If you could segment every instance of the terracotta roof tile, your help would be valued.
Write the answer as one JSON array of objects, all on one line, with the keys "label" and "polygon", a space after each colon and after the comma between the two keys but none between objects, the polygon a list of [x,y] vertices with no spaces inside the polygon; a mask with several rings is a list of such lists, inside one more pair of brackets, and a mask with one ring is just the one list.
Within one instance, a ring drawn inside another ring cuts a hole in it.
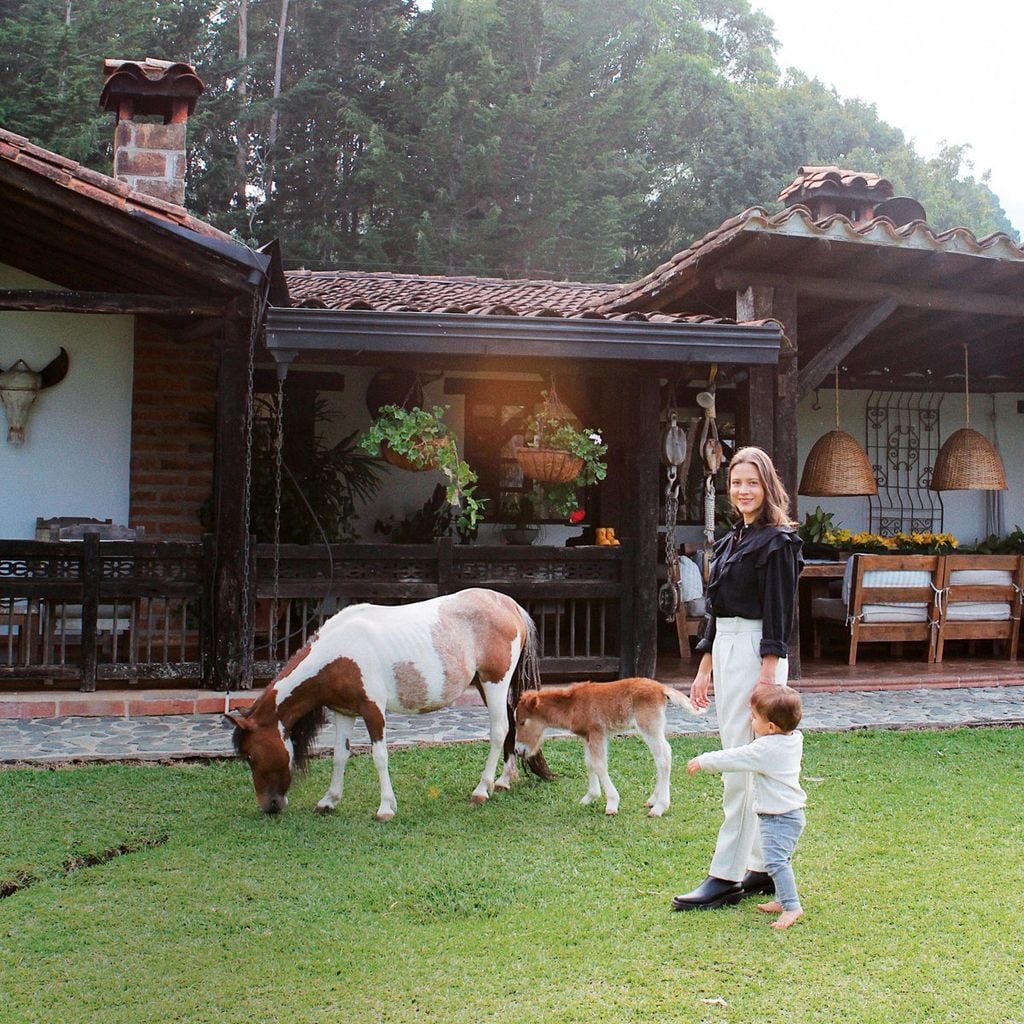
[{"label": "terracotta roof tile", "polygon": [[796,178],[779,193],[779,200],[785,202],[788,197],[801,193],[805,195],[831,186],[849,190],[857,189],[869,193],[877,193],[879,199],[890,198],[895,194],[891,182],[875,173],[842,169],[834,165],[824,166],[807,166],[799,167]]},{"label": "terracotta roof tile", "polygon": [[0,128],[0,161],[26,170],[51,181],[57,186],[118,209],[143,212],[188,229],[203,236],[237,244],[231,236],[192,216],[183,208],[130,189],[122,182],[31,143],[28,139]]},{"label": "terracotta roof tile", "polygon": [[610,314],[625,310],[638,303],[648,306],[680,276],[694,274],[702,260],[728,246],[741,235],[757,233],[772,236],[819,238],[842,242],[938,252],[961,253],[1024,262],[1024,250],[1005,233],[997,232],[979,240],[969,228],[959,227],[936,233],[925,221],[917,220],[898,227],[885,217],[855,223],[839,213],[817,221],[805,206],[795,205],[773,215],[760,207],[753,207],[730,219],[638,281],[619,287],[594,307],[601,313]]},{"label": "terracotta roof tile", "polygon": [[535,314],[546,310],[548,315],[566,316],[591,307],[613,290],[614,285],[550,281],[514,280],[460,276],[450,277],[352,271],[298,271],[285,272],[293,303],[297,305],[310,298],[320,299],[328,308],[342,308],[355,299],[364,300],[373,308],[384,309],[391,303],[400,302],[421,311],[507,312],[511,315]]},{"label": "terracotta roof tile", "polygon": [[[673,313],[626,311],[604,314],[594,308],[596,303],[615,293],[617,286],[595,283],[512,280],[469,277],[447,277],[353,271],[298,271],[284,272],[293,306],[337,309],[534,317],[562,317],[577,319],[667,323],[735,323],[733,319]],[[775,324],[775,320],[749,322],[757,326]]]}]

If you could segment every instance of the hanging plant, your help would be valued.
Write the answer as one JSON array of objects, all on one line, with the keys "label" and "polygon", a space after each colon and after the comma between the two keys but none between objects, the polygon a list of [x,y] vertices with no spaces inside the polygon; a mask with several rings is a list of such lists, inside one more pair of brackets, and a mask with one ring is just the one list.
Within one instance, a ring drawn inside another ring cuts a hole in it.
[{"label": "hanging plant", "polygon": [[516,457],[525,475],[535,479],[548,505],[560,515],[567,517],[579,509],[577,490],[605,479],[607,471],[605,456],[608,450],[598,429],[579,426],[576,419],[555,395],[542,392],[544,400],[539,411],[527,420],[524,430],[524,442],[516,451]]},{"label": "hanging plant", "polygon": [[415,470],[439,470],[446,478],[446,497],[449,504],[459,510],[455,525],[461,534],[471,531],[482,521],[484,501],[473,498],[478,476],[459,456],[456,439],[442,419],[448,407],[435,406],[428,410],[418,407],[407,409],[394,405],[384,405],[360,442],[361,447],[372,454],[380,453],[392,464]]}]

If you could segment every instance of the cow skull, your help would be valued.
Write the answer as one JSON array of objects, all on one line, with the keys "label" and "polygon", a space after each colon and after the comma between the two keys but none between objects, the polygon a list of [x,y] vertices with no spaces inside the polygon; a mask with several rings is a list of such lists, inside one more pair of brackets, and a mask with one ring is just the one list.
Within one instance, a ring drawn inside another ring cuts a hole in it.
[{"label": "cow skull", "polygon": [[14,446],[21,446],[25,439],[25,427],[29,411],[40,390],[53,386],[63,380],[68,371],[69,361],[66,350],[62,347],[58,356],[40,371],[34,371],[20,358],[10,368],[0,374],[0,395],[8,422],[8,443]]}]

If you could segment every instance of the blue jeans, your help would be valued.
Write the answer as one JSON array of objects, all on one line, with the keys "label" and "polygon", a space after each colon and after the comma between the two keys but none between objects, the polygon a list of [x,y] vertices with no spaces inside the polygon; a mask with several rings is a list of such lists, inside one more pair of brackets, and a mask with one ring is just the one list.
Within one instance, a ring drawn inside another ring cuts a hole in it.
[{"label": "blue jeans", "polygon": [[792,856],[805,825],[805,814],[802,808],[780,814],[758,814],[762,850],[766,871],[772,878],[775,885],[776,898],[784,910],[795,910],[801,907],[791,862]]}]

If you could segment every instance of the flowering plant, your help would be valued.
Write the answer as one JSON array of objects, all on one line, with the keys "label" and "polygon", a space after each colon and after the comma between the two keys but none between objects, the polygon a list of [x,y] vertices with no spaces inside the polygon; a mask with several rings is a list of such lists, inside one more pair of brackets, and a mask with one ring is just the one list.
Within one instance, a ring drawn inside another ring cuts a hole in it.
[{"label": "flowering plant", "polygon": [[853,534],[848,530],[841,528],[825,532],[824,543],[843,551],[859,551],[868,553],[941,554],[949,553],[958,547],[958,541],[954,534],[925,532],[900,532],[892,536],[885,536],[865,531]]},{"label": "flowering plant", "polygon": [[567,482],[538,481],[538,485],[548,505],[557,513],[568,518],[580,508],[576,492],[581,487],[591,485],[605,479],[607,472],[605,457],[609,448],[604,442],[599,429],[576,426],[574,420],[551,413],[546,391],[543,395],[545,401],[541,411],[527,420],[524,429],[524,447],[565,451],[583,462],[575,478]]}]

